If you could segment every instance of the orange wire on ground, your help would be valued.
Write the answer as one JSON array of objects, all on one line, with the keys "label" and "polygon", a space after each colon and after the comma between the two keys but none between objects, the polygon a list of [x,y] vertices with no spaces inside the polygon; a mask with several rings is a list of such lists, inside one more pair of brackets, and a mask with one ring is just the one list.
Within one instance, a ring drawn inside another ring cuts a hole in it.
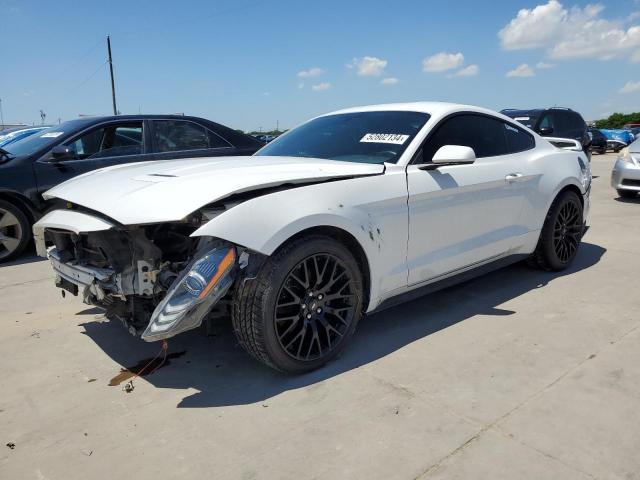
[{"label": "orange wire on ground", "polygon": [[152,359],[130,379],[128,383],[132,385],[133,380],[141,376],[146,369],[163,353],[162,361],[152,370],[147,374],[150,375],[156,371],[165,363],[167,355],[168,345],[167,340],[163,340],[161,349],[156,356]]}]

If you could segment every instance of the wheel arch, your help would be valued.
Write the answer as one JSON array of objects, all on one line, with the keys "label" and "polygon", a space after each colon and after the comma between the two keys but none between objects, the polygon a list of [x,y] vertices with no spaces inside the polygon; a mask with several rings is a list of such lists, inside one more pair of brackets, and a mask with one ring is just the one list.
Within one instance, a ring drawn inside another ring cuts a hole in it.
[{"label": "wheel arch", "polygon": [[32,225],[33,225],[39,216],[36,209],[27,198],[13,192],[7,191],[0,191],[0,200],[6,201],[10,203],[21,210],[25,214]]},{"label": "wheel arch", "polygon": [[583,194],[580,189],[579,187],[574,184],[568,184],[561,188],[556,194],[554,198],[554,201],[562,194],[568,191],[574,192],[578,197],[582,206],[584,206],[584,201]]}]

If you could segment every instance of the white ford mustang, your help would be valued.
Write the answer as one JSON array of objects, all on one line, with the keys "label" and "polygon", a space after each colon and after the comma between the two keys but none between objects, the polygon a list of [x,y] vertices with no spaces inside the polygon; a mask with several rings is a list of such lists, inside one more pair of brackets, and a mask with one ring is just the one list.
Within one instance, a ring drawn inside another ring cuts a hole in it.
[{"label": "white ford mustang", "polygon": [[206,316],[230,316],[239,343],[257,359],[278,370],[297,373],[319,367],[341,351],[363,315],[525,258],[542,269],[560,270],[569,266],[576,256],[585,226],[591,179],[587,158],[579,151],[561,149],[506,116],[477,107],[439,103],[412,103],[352,108],[317,117],[278,138],[251,157],[224,157],[148,162],[116,166],[85,174],[49,190],[44,198],[65,201],[68,208],[51,211],[33,227],[39,253],[48,256],[57,274],[56,285],[106,309],[107,316],[123,321],[131,332],[148,341],[165,339],[200,325]]}]

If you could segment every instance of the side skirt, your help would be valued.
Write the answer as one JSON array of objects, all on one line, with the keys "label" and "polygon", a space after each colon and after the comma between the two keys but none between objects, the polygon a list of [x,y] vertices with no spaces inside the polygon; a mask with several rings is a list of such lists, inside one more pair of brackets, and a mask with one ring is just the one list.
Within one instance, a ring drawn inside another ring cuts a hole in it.
[{"label": "side skirt", "polygon": [[527,254],[513,254],[451,276],[443,279],[435,281],[389,298],[385,300],[377,307],[367,314],[369,315],[438,291],[467,281],[526,259],[531,255]]}]

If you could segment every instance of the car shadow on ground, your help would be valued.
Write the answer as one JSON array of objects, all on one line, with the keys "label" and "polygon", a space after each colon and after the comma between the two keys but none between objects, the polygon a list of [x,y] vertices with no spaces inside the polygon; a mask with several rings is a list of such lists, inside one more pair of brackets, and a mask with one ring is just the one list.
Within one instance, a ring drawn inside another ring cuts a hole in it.
[{"label": "car shadow on ground", "polygon": [[[174,353],[171,364],[144,378],[157,388],[195,389],[199,392],[187,395],[177,406],[181,408],[198,408],[247,404],[265,401],[283,392],[314,384],[377,360],[415,341],[479,314],[504,316],[516,313],[498,308],[501,304],[537,288],[544,288],[555,279],[590,267],[597,263],[607,250],[602,247],[584,242],[573,266],[566,271],[558,273],[536,271],[521,263],[364,318],[358,327],[356,334],[342,356],[317,371],[298,376],[288,376],[275,372],[253,360],[237,345],[229,321],[218,322],[206,335],[204,328],[179,335],[169,341],[169,352]],[[160,348],[159,343],[147,343],[128,334],[119,323],[96,320],[81,324],[86,334],[116,362],[124,367],[140,364],[142,359],[153,358]]]},{"label": "car shadow on ground", "polygon": [[27,253],[29,254],[24,254],[20,257],[14,260],[4,263],[0,263],[0,268],[6,267],[13,266],[28,264],[36,262],[46,261],[46,259],[38,256],[32,253]]},{"label": "car shadow on ground", "polygon": [[640,195],[636,195],[636,197],[635,198],[623,197],[616,197],[614,200],[621,203],[633,203],[640,204]]}]

